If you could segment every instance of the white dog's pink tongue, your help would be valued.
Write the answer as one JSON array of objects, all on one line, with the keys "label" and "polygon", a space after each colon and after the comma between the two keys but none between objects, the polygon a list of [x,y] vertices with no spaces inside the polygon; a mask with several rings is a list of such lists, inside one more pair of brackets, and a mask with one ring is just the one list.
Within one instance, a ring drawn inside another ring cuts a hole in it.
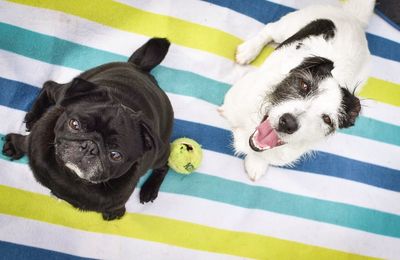
[{"label": "white dog's pink tongue", "polygon": [[257,132],[258,131],[254,137],[254,140],[259,147],[263,149],[269,149],[273,148],[277,146],[279,142],[279,137],[278,137],[276,132],[271,126],[268,120],[264,120],[257,128]]}]

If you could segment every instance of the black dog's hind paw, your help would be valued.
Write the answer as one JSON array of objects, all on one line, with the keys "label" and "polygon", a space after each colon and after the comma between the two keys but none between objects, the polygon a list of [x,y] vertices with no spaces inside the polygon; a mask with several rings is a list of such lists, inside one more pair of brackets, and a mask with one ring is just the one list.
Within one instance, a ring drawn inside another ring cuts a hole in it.
[{"label": "black dog's hind paw", "polygon": [[16,134],[9,134],[4,137],[4,140],[5,142],[3,146],[2,153],[6,156],[7,156],[11,158],[11,160],[17,160],[24,156],[24,152],[23,151],[19,149],[17,144],[16,139],[22,135]]},{"label": "black dog's hind paw", "polygon": [[117,219],[120,219],[124,215],[126,210],[124,206],[123,208],[115,210],[110,212],[111,211],[102,212],[102,216],[104,220],[109,221]]}]

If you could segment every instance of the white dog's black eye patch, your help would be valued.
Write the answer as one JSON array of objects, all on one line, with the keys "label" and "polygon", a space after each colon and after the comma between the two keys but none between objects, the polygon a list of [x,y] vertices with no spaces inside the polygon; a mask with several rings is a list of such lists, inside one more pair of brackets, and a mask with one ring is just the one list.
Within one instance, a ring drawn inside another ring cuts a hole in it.
[{"label": "white dog's black eye patch", "polygon": [[[334,37],[335,35],[336,28],[334,24],[331,20],[327,19],[318,19],[311,22],[301,29],[296,33],[281,43],[276,49],[278,49],[283,46],[288,45],[289,45],[294,42],[300,41],[308,37],[313,36],[317,36],[322,35],[322,37],[326,40],[328,40]],[[301,45],[297,45],[299,46],[295,48],[300,48]]]},{"label": "white dog's black eye patch", "polygon": [[286,100],[304,98],[312,96],[317,94],[318,84],[324,79],[332,76],[331,72],[334,67],[333,63],[331,60],[324,58],[314,56],[316,57],[309,57],[305,58],[301,64],[295,68],[291,70],[288,76],[280,83],[276,87],[274,91],[269,98],[272,104],[277,104],[282,102]]}]

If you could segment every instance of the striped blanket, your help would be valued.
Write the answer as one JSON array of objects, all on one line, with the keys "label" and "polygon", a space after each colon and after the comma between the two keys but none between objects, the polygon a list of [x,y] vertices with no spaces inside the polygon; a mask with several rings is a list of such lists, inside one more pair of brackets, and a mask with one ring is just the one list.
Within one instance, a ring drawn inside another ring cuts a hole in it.
[{"label": "striped blanket", "polygon": [[0,258],[38,258],[165,259],[223,259],[228,258],[311,259],[365,258],[370,257],[400,259],[400,32],[375,14],[367,30],[373,68],[367,84],[361,92],[363,111],[354,128],[340,131],[326,142],[320,144],[313,155],[303,159],[292,168],[271,167],[267,175],[254,184],[244,172],[242,159],[234,156],[227,124],[216,111],[229,87],[240,77],[260,64],[274,50],[269,46],[251,66],[240,66],[233,63],[235,46],[261,29],[265,23],[270,22],[295,9],[317,2],[329,3],[336,0],[210,0],[206,1],[184,0],[96,0],[12,0],[0,1],[0,136],[13,132],[24,132],[23,119],[44,81],[51,79],[61,83],[69,81],[82,71],[107,62],[124,60],[151,36],[169,37],[172,45],[166,59],[153,72],[161,87],[167,92],[175,111],[175,125],[172,139],[184,136],[197,140],[205,148],[203,165],[193,174],[186,176],[170,172],[162,186],[158,199],[153,204],[139,204],[137,188],[127,204],[127,214],[119,221],[105,222],[98,213],[79,211],[49,195],[49,191],[34,180],[25,158],[14,162],[0,157]]}]

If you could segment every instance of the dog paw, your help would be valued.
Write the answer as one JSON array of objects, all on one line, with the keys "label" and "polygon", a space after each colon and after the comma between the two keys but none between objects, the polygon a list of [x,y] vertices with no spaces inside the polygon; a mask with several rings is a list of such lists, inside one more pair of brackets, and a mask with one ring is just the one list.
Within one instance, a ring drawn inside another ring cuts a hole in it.
[{"label": "dog paw", "polygon": [[269,165],[263,158],[257,157],[253,155],[247,155],[245,159],[245,169],[249,177],[252,181],[256,181],[262,177],[266,172],[268,168]]},{"label": "dog paw", "polygon": [[151,178],[151,176],[144,184],[141,189],[140,192],[140,203],[144,204],[145,203],[152,202],[157,198],[160,186],[160,183],[157,182],[155,178]]},{"label": "dog paw", "polygon": [[37,120],[37,119],[34,114],[35,113],[28,112],[25,116],[24,120],[26,127],[26,131],[29,132],[32,128],[34,124]]},{"label": "dog paw", "polygon": [[111,211],[102,212],[102,216],[104,220],[109,221],[117,219],[119,219],[124,215],[126,210],[124,206],[123,208]]},{"label": "dog paw", "polygon": [[11,160],[17,160],[23,157],[24,156],[24,152],[19,149],[18,148],[15,143],[15,139],[21,135],[15,134],[9,134],[4,137],[4,144],[2,150],[3,155],[7,156],[11,158]]},{"label": "dog paw", "polygon": [[235,59],[238,64],[244,65],[248,64],[255,59],[260,52],[262,47],[262,44],[260,44],[257,38],[253,38],[244,42],[237,47]]},{"label": "dog paw", "polygon": [[140,203],[144,204],[145,203],[152,202],[157,198],[159,190],[158,188],[156,189],[154,188],[150,185],[143,185],[143,186],[140,191]]}]

